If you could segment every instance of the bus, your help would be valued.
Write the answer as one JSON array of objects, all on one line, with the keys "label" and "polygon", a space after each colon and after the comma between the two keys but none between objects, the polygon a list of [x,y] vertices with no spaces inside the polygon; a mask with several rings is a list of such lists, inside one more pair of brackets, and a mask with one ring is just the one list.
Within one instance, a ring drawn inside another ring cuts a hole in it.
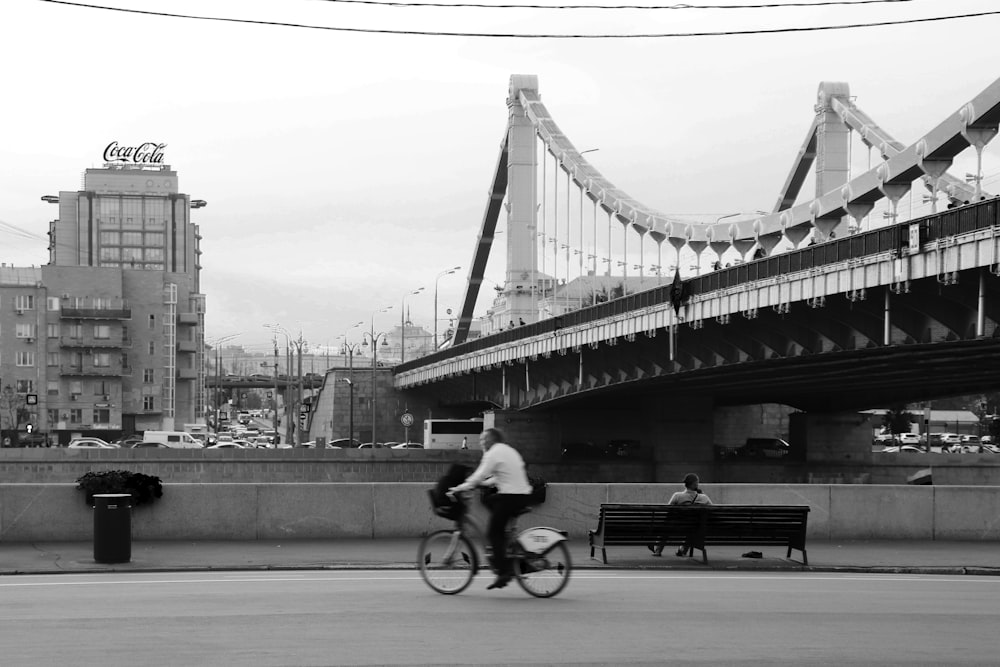
[{"label": "bus", "polygon": [[483,419],[429,419],[424,421],[424,436],[423,443],[425,449],[462,449],[463,439],[469,448],[478,448],[479,435],[484,431]]}]

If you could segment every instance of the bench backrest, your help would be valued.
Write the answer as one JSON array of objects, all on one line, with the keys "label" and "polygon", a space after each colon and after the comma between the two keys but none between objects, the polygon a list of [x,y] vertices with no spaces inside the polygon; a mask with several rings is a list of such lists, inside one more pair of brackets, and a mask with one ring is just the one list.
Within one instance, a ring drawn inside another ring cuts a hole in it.
[{"label": "bench backrest", "polygon": [[733,505],[690,506],[655,504],[601,504],[599,524],[605,534],[620,536],[632,534],[646,535],[669,527],[673,531],[704,527],[706,532],[738,535],[748,533],[772,532],[776,534],[785,534],[804,531],[809,510],[809,506]]}]

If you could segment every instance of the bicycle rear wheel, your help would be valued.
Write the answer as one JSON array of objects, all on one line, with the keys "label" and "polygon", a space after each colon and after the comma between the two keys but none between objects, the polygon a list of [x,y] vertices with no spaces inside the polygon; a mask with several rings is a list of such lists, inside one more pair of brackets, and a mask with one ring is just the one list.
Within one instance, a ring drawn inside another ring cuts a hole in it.
[{"label": "bicycle rear wheel", "polygon": [[418,550],[417,564],[423,580],[434,590],[439,593],[449,595],[460,593],[471,583],[477,568],[475,549],[469,540],[457,530],[441,530],[430,534],[423,539]]},{"label": "bicycle rear wheel", "polygon": [[519,584],[524,590],[535,597],[546,598],[554,596],[560,592],[568,583],[572,569],[570,554],[565,542],[559,542],[543,555],[524,553],[523,558],[516,559],[515,564],[516,577]]}]

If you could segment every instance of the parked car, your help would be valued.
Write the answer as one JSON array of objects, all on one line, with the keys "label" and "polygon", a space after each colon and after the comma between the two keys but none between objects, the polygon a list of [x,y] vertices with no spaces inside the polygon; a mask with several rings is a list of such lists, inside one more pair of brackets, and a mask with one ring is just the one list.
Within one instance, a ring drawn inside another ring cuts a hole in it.
[{"label": "parked car", "polygon": [[342,438],[333,440],[329,443],[328,447],[335,447],[344,449],[349,448],[358,448],[361,444],[358,440],[345,438]]},{"label": "parked car", "polygon": [[374,443],[368,442],[367,443],[363,443],[357,448],[361,449],[383,448],[383,443]]},{"label": "parked car", "polygon": [[244,446],[236,442],[223,442],[207,447],[207,449],[244,449]]},{"label": "parked car", "polygon": [[885,453],[918,453],[922,454],[926,452],[921,447],[910,445],[905,445],[901,446],[895,446],[887,447],[881,451]]},{"label": "parked car", "polygon": [[780,438],[775,437],[773,438],[748,438],[745,444],[736,451],[739,458],[770,458],[772,459],[783,458],[789,455],[791,447],[789,443]]},{"label": "parked car", "polygon": [[98,438],[84,437],[86,438],[78,438],[74,439],[69,443],[68,448],[81,449],[114,449],[119,447]]},{"label": "parked car", "polygon": [[898,442],[902,445],[917,445],[921,444],[921,439],[919,435],[915,433],[904,433],[898,435]]},{"label": "parked car", "polygon": [[141,441],[132,444],[128,447],[133,448],[143,448],[141,449],[150,448],[169,448],[164,444],[159,442],[145,441]]},{"label": "parked car", "polygon": [[893,434],[889,433],[883,433],[875,436],[874,441],[876,443],[890,443],[895,441]]},{"label": "parked car", "polygon": [[123,448],[131,448],[137,443],[144,442],[144,437],[137,435],[129,435],[131,436],[124,437],[114,442],[120,447]]},{"label": "parked car", "polygon": [[953,433],[942,433],[938,435],[938,441],[943,445],[957,445],[961,444],[962,440],[961,436],[957,434]]},{"label": "parked car", "polygon": [[392,446],[392,449],[422,449],[424,448],[422,444],[413,442],[408,442],[404,443],[399,443]]}]

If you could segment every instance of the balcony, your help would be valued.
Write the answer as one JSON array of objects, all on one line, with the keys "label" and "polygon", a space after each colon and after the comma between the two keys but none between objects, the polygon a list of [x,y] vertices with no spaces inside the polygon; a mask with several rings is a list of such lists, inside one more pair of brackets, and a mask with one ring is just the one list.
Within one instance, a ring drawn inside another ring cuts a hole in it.
[{"label": "balcony", "polygon": [[124,369],[119,365],[113,364],[110,366],[96,366],[86,363],[81,365],[67,364],[60,365],[60,375],[65,376],[88,377],[119,377],[131,374],[123,372]]},{"label": "balcony", "polygon": [[177,340],[177,351],[187,353],[197,353],[197,342],[188,340]]},{"label": "balcony", "polygon": [[178,313],[177,318],[178,324],[183,325],[198,325],[199,317],[198,313]]},{"label": "balcony", "polygon": [[61,317],[68,319],[126,320],[131,319],[131,309],[127,301],[120,299],[108,299],[98,300],[87,298],[63,298],[61,302],[60,309]]},{"label": "balcony", "polygon": [[198,376],[198,371],[194,368],[177,368],[177,379],[188,380],[196,380]]},{"label": "balcony", "polygon": [[111,336],[111,338],[99,339],[91,336],[80,338],[73,338],[63,335],[60,339],[60,347],[67,348],[110,349],[122,349],[131,347],[131,340],[127,338]]}]

